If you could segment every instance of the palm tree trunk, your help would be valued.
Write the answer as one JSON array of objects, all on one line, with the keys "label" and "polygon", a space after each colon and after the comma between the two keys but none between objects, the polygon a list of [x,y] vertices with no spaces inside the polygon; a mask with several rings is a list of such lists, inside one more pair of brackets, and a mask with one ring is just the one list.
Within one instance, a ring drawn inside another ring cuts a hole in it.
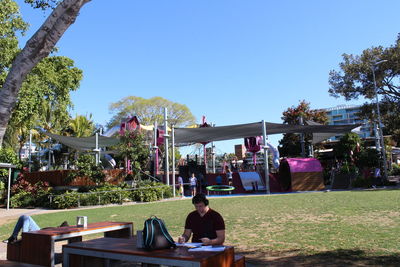
[{"label": "palm tree trunk", "polygon": [[51,52],[55,45],[69,27],[70,25],[74,23],[83,5],[91,0],[63,0],[53,11],[35,34],[31,37],[22,50],[15,59],[3,85],[3,87],[0,91],[0,148],[2,144],[5,132],[18,96],[20,88],[26,76],[37,64]]}]

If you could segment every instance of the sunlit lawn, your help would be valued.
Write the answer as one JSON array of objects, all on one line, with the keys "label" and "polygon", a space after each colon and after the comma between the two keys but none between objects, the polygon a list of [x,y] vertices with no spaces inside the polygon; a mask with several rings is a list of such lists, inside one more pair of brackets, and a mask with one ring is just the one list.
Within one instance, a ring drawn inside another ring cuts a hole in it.
[{"label": "sunlit lawn", "polygon": [[[285,260],[308,263],[327,263],[331,262],[338,265],[355,262],[361,265],[366,264],[395,264],[400,261],[400,190],[382,190],[378,191],[358,191],[294,194],[263,196],[216,198],[211,199],[210,206],[221,213],[225,220],[227,228],[227,237],[226,244],[235,246],[236,251],[243,252],[250,260],[257,260],[261,263],[280,261]],[[76,210],[33,216],[41,227],[59,225],[63,220],[68,220],[70,224],[74,224],[76,216],[81,215],[88,216],[89,222],[112,220],[113,221],[133,221],[135,230],[143,228],[143,222],[152,215],[163,218],[171,234],[175,238],[182,233],[185,217],[193,208],[190,199],[171,201],[125,206],[117,206],[83,210]],[[9,236],[13,225],[9,224],[1,227],[0,234],[3,239]]]}]

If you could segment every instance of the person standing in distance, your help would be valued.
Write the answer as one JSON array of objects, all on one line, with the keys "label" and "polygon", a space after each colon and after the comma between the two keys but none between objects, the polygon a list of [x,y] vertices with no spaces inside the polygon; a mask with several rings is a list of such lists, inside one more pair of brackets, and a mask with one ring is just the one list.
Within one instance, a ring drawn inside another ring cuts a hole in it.
[{"label": "person standing in distance", "polygon": [[198,178],[196,178],[194,173],[192,173],[192,175],[189,181],[190,183],[190,187],[192,196],[195,196],[196,195],[197,179]]},{"label": "person standing in distance", "polygon": [[199,243],[203,243],[203,245],[223,245],[225,238],[225,225],[223,217],[216,211],[208,207],[209,202],[204,194],[197,194],[192,198],[192,202],[196,210],[188,214],[186,219],[184,232],[182,236],[178,237],[178,243],[183,243],[188,242],[193,233],[192,242]]}]

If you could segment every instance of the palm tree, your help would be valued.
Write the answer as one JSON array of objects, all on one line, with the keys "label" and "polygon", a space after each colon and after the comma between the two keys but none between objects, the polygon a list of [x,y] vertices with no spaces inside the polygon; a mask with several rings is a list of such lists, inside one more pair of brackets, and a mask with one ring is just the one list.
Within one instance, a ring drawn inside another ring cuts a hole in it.
[{"label": "palm tree", "polygon": [[94,123],[92,119],[92,113],[88,116],[78,115],[77,114],[75,118],[70,120],[69,125],[69,129],[72,136],[77,137],[86,137],[90,136],[94,133],[95,129],[95,127]]}]

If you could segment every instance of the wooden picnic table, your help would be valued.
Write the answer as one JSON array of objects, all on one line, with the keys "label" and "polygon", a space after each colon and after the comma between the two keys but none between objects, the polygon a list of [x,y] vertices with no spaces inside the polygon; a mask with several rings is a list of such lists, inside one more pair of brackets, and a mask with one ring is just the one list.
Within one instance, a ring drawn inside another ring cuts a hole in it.
[{"label": "wooden picnic table", "polygon": [[125,239],[109,238],[101,238],[91,240],[63,245],[63,267],[105,266],[108,266],[112,260],[134,262],[148,264],[191,267],[221,267],[244,266],[244,259],[241,255],[239,265],[235,265],[234,247],[226,246],[224,251],[212,251],[190,252],[187,247],[181,247],[150,251],[136,247],[136,238]]},{"label": "wooden picnic table", "polygon": [[26,232],[22,233],[22,239],[20,247],[20,257],[19,261],[34,264],[53,267],[56,263],[54,249],[55,242],[59,241],[66,240],[70,243],[82,241],[82,236],[91,234],[104,233],[104,237],[109,237],[128,238],[132,236],[133,230],[133,222],[96,222],[88,224],[87,227],[68,226],[66,227],[57,227],[47,228],[36,231]]}]

